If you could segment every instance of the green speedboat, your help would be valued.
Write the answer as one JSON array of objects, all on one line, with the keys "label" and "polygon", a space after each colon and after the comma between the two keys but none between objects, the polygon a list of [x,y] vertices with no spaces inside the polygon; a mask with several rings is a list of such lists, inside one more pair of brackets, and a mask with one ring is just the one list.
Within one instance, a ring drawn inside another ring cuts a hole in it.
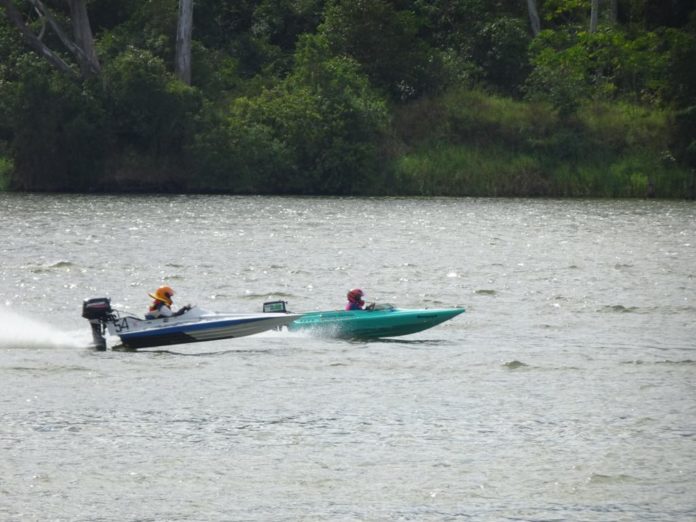
[{"label": "green speedboat", "polygon": [[[291,331],[307,331],[315,334],[333,337],[362,339],[403,336],[419,332],[428,329],[448,320],[464,312],[464,308],[422,309],[401,309],[388,305],[378,305],[372,309],[348,311],[321,311],[305,313],[286,326]],[[264,303],[264,311],[278,311],[280,307],[284,310],[285,302]]]}]

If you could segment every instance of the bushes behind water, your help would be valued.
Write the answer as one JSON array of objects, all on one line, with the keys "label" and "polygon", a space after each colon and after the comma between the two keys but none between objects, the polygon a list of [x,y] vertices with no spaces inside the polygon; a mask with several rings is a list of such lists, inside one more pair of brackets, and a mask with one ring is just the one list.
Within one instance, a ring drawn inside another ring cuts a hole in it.
[{"label": "bushes behind water", "polygon": [[295,70],[288,78],[273,88],[263,90],[258,96],[237,98],[229,107],[209,107],[189,150],[196,173],[190,185],[197,190],[217,190],[241,193],[352,194],[367,194],[377,186],[382,172],[378,146],[388,122],[386,107],[354,60],[330,56],[327,42],[321,37],[304,37],[299,45]]},{"label": "bushes behind water", "polygon": [[[13,143],[13,155],[0,155],[0,190],[15,188],[34,190],[137,190],[247,193],[438,195],[467,196],[694,197],[694,174],[672,157],[675,140],[671,112],[623,103],[586,103],[571,117],[562,118],[550,105],[492,95],[478,90],[456,89],[440,95],[392,107],[390,120],[387,107],[371,89],[352,62],[323,57],[321,42],[306,42],[306,66],[281,85],[250,98],[239,98],[227,107],[206,103],[198,110],[195,92],[169,81],[149,84],[152,98],[164,97],[168,104],[141,103],[135,110],[122,108],[139,94],[122,76],[113,85],[126,87],[103,100],[52,75],[34,75],[20,92],[23,124]],[[129,114],[140,118],[136,123],[120,124]],[[694,147],[684,138],[680,147],[687,151]],[[180,125],[195,113],[195,125]]]},{"label": "bushes behind water", "polygon": [[8,189],[10,185],[10,177],[13,167],[12,161],[8,158],[0,156],[0,191],[4,191]]},{"label": "bushes behind water", "polygon": [[694,176],[675,162],[670,152],[669,112],[643,109],[629,104],[590,103],[581,107],[572,119],[562,118],[549,105],[517,101],[475,91],[459,90],[441,97],[406,106],[397,113],[395,127],[401,152],[394,159],[395,192],[432,195],[509,196],[678,197],[688,195]]},{"label": "bushes behind water", "polygon": [[42,61],[25,64],[24,80],[15,91],[16,100],[12,118],[18,124],[14,127],[10,148],[14,170],[9,184],[11,188],[23,190],[62,190],[69,187],[75,190],[87,190],[99,175],[106,144],[103,138],[105,121],[103,109],[98,99],[87,89],[53,72]]}]

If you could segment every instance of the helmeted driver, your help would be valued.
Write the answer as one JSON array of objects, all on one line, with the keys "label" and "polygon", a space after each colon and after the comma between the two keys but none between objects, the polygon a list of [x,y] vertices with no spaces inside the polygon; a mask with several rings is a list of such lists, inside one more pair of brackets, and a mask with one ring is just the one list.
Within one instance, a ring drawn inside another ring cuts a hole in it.
[{"label": "helmeted driver", "polygon": [[360,310],[364,309],[365,303],[363,299],[365,294],[361,289],[357,288],[350,290],[347,294],[347,298],[348,302],[345,308],[346,311],[355,310]]},{"label": "helmeted driver", "polygon": [[172,288],[168,286],[161,286],[152,294],[148,294],[153,300],[145,317],[147,319],[151,319],[176,316],[183,314],[191,308],[189,305],[183,307],[176,312],[172,311],[171,307],[173,303],[172,297],[174,296],[174,292]]}]

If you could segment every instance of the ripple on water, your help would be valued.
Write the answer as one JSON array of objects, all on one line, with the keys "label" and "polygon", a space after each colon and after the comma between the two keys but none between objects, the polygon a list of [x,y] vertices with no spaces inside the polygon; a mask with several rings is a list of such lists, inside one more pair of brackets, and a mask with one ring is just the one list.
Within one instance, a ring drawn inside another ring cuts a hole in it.
[{"label": "ripple on water", "polygon": [[597,473],[593,473],[588,477],[587,482],[591,484],[605,485],[612,484],[619,484],[639,482],[641,480],[636,477],[630,475],[624,474],[609,475]]},{"label": "ripple on water", "polygon": [[640,308],[635,306],[613,305],[605,305],[597,310],[597,312],[602,313],[640,313]]},{"label": "ripple on water", "polygon": [[81,366],[71,365],[53,365],[45,364],[47,365],[35,366],[10,366],[5,368],[5,370],[13,372],[19,372],[40,375],[61,374],[76,372],[92,372],[94,369]]},{"label": "ripple on water", "polygon": [[30,272],[36,274],[49,273],[55,271],[70,271],[74,268],[80,268],[78,265],[70,261],[60,260],[52,263],[40,265],[31,265],[27,266]]},{"label": "ripple on water", "polygon": [[640,360],[624,361],[620,364],[629,365],[658,365],[681,366],[689,366],[696,365],[696,360],[686,359],[684,360],[666,360],[646,361]]},{"label": "ripple on water", "polygon": [[513,360],[505,363],[502,365],[505,367],[512,370],[523,368],[527,368],[530,367],[526,364],[522,362],[517,360]]}]

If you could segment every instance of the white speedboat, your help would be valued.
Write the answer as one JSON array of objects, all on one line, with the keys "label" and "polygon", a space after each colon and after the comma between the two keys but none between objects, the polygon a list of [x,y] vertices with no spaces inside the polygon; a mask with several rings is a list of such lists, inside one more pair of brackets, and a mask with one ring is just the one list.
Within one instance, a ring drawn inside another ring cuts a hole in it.
[{"label": "white speedboat", "polygon": [[111,306],[109,298],[92,298],[84,301],[82,316],[90,321],[92,329],[94,347],[101,351],[105,350],[107,345],[104,333],[119,337],[123,346],[132,349],[242,337],[281,327],[290,323],[298,318],[301,314],[283,313],[227,313],[209,312],[194,306],[180,315],[164,318],[146,319],[114,310]]}]

